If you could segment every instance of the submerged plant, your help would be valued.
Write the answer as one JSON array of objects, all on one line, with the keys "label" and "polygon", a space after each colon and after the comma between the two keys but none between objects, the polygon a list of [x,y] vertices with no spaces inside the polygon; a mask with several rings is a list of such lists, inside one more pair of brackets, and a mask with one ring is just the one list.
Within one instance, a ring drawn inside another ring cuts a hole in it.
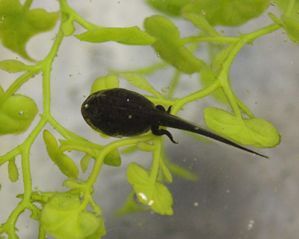
[{"label": "submerged plant", "polygon": [[[99,43],[110,41],[128,45],[149,45],[160,57],[162,61],[141,69],[124,71],[112,71],[107,75],[97,78],[91,88],[91,92],[106,89],[119,87],[119,80],[125,80],[138,89],[148,92],[147,97],[153,102],[167,107],[172,106],[172,113],[177,114],[185,105],[211,95],[231,108],[231,112],[210,106],[204,110],[204,119],[209,129],[240,144],[263,148],[276,146],[280,140],[279,133],[269,121],[257,117],[234,93],[230,80],[230,69],[237,55],[245,45],[251,44],[257,39],[278,30],[284,30],[293,42],[299,43],[299,0],[274,0],[275,4],[280,10],[280,16],[269,13],[273,23],[249,33],[232,36],[225,36],[214,27],[221,25],[232,27],[240,25],[263,14],[270,5],[270,0],[231,1],[217,0],[147,0],[146,2],[162,14],[148,17],[144,21],[144,31],[137,26],[129,27],[105,27],[89,22],[83,18],[68,4],[67,0],[59,0],[59,12],[53,12],[31,8],[32,0],[26,0],[23,5],[17,0],[0,0],[0,37],[2,45],[24,58],[27,62],[10,59],[0,61],[0,69],[12,73],[21,73],[5,91],[0,84],[0,135],[24,133],[39,113],[40,119],[22,143],[0,157],[0,165],[8,164],[9,179],[13,182],[19,180],[19,170],[16,165],[16,160],[21,160],[22,179],[24,190],[23,194],[17,196],[20,201],[0,228],[0,235],[7,235],[11,239],[18,238],[16,224],[20,215],[26,210],[31,211],[31,218],[39,222],[39,238],[45,238],[48,234],[56,238],[67,239],[100,238],[105,235],[104,219],[101,210],[94,197],[94,185],[101,170],[108,166],[120,167],[122,154],[137,151],[152,152],[152,164],[149,170],[136,163],[128,164],[127,177],[132,190],[123,206],[119,211],[120,214],[149,209],[160,215],[173,215],[173,196],[165,184],[172,182],[172,174],[191,180],[196,180],[196,175],[170,162],[165,152],[163,138],[149,133],[139,136],[117,139],[103,145],[97,144],[70,131],[53,117],[50,106],[51,94],[51,69],[65,37],[74,37],[83,42]],[[64,182],[66,190],[62,192],[54,191],[33,190],[32,185],[30,158],[31,147],[41,133],[49,157],[67,178]],[[51,29],[59,23],[56,36],[46,57],[39,61],[35,61],[26,50],[26,45],[32,36]],[[18,93],[19,88],[38,74],[42,75],[43,108],[39,109],[32,98]],[[203,87],[181,98],[174,98],[174,93],[183,74],[194,74],[199,76]],[[159,92],[148,81],[152,74],[164,67],[172,68],[174,73],[167,94]],[[174,22],[174,16],[194,24],[194,35],[182,38],[179,29]],[[197,53],[197,48],[202,47],[203,42],[211,49],[210,61],[203,60]],[[67,152],[76,151],[83,153],[79,169]],[[85,172],[91,163],[92,169],[86,180],[79,179],[79,171]],[[49,130],[44,129],[48,123],[60,136],[58,140]],[[74,22],[85,29],[84,33],[77,34]]]}]

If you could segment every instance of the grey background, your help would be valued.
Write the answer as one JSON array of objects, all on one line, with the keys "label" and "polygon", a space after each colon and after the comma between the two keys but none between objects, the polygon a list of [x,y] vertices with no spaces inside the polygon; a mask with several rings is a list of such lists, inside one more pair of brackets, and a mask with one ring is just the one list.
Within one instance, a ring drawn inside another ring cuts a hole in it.
[{"label": "grey background", "polygon": [[[266,238],[281,239],[290,239],[297,238],[299,233],[299,197],[298,185],[299,177],[298,126],[299,110],[298,106],[299,74],[298,66],[299,54],[298,46],[290,42],[284,33],[280,31],[257,40],[252,46],[246,46],[240,53],[234,63],[231,74],[233,87],[238,95],[252,110],[256,115],[272,122],[281,131],[282,143],[276,148],[263,150],[271,159],[266,160],[255,157],[223,145],[196,141],[189,135],[173,130],[175,137],[179,141],[179,145],[174,145],[166,140],[168,157],[174,162],[191,169],[199,175],[198,182],[189,182],[176,178],[169,187],[174,197],[174,215],[170,217],[147,213],[135,214],[120,218],[114,216],[115,210],[121,206],[130,190],[125,178],[126,165],[133,160],[148,166],[150,162],[150,155],[138,154],[123,157],[123,168],[104,168],[95,187],[96,191],[95,196],[103,209],[106,222],[107,234],[105,238],[113,239],[120,238],[168,239],[211,238],[262,239]],[[90,86],[96,77],[106,73],[110,68],[127,69],[145,66],[157,60],[157,56],[150,47],[126,46],[114,43],[95,44],[83,43],[71,37],[64,41],[54,64],[52,75],[52,113],[66,127],[96,142],[105,142],[85,124],[80,115],[80,104],[88,94]],[[141,1],[135,0],[83,1],[73,0],[69,3],[86,19],[104,26],[141,26],[144,18],[156,13]],[[33,186],[43,191],[52,190],[64,190],[61,184],[64,178],[49,160],[45,151],[43,143],[40,136],[31,151],[32,160]],[[13,184],[8,181],[7,166],[3,165],[0,169],[0,221],[3,222],[17,203],[16,194],[22,192],[22,183]],[[56,29],[52,32],[40,35],[32,39],[28,45],[28,51],[36,59],[43,58],[51,45]],[[196,123],[202,123],[202,111],[204,107],[216,103],[211,99],[204,99],[186,106],[180,114]],[[25,213],[20,219],[18,226],[22,238],[36,238],[36,223],[29,220],[29,213]],[[37,76],[22,88],[20,92],[32,95],[41,107],[41,77]],[[24,139],[25,135],[0,136],[0,153],[2,154]],[[226,33],[248,32],[270,23],[266,16],[234,30],[223,28]],[[176,96],[182,96],[198,87],[196,77],[184,77]],[[166,70],[154,75],[152,81],[157,90],[164,90],[172,70]],[[0,72],[0,84],[6,89],[14,79],[16,75]],[[56,1],[35,1],[34,6],[47,6],[50,11],[58,8]],[[184,36],[192,33],[192,26],[181,21],[176,21]],[[0,46],[0,60],[19,57]]]}]

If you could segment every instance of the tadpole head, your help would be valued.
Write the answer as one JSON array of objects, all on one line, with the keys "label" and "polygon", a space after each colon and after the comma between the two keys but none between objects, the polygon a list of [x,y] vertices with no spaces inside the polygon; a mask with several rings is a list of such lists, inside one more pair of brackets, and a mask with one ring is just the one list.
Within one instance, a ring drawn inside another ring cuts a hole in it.
[{"label": "tadpole head", "polygon": [[94,128],[94,121],[97,117],[98,108],[97,103],[96,104],[97,98],[94,96],[96,95],[91,95],[82,103],[81,108],[81,113],[84,119],[90,126]]}]

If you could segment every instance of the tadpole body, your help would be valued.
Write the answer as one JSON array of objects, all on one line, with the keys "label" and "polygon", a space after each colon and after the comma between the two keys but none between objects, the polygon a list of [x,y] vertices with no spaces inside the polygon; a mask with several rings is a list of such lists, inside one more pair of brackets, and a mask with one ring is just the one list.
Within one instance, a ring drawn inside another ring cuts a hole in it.
[{"label": "tadpole body", "polygon": [[154,135],[167,135],[172,142],[176,143],[169,131],[160,127],[162,126],[179,129],[199,134],[251,153],[267,158],[268,157],[252,150],[244,147],[234,142],[216,134],[197,126],[169,113],[171,109],[166,110],[160,105],[155,106],[152,102],[142,95],[133,91],[121,88],[112,88],[114,89],[101,90],[90,95],[83,103],[81,107],[81,113],[86,122],[94,129],[107,135],[116,137],[129,136],[135,136],[151,130]]}]

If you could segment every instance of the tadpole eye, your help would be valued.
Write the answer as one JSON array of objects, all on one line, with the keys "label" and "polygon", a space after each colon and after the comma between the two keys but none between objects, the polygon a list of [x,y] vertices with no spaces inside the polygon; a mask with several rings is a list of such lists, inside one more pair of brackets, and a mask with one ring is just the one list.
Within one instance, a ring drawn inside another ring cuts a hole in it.
[{"label": "tadpole eye", "polygon": [[86,109],[90,108],[89,107],[89,105],[90,104],[87,103],[83,104],[83,108]]},{"label": "tadpole eye", "polygon": [[164,112],[166,111],[164,107],[162,105],[159,105],[155,106],[156,109],[161,111]]},{"label": "tadpole eye", "polygon": [[81,108],[81,113],[82,115],[85,120],[90,117],[90,114],[91,116],[93,110],[92,108],[92,104],[90,104],[90,101],[89,103],[88,98],[86,101],[82,103]]}]

